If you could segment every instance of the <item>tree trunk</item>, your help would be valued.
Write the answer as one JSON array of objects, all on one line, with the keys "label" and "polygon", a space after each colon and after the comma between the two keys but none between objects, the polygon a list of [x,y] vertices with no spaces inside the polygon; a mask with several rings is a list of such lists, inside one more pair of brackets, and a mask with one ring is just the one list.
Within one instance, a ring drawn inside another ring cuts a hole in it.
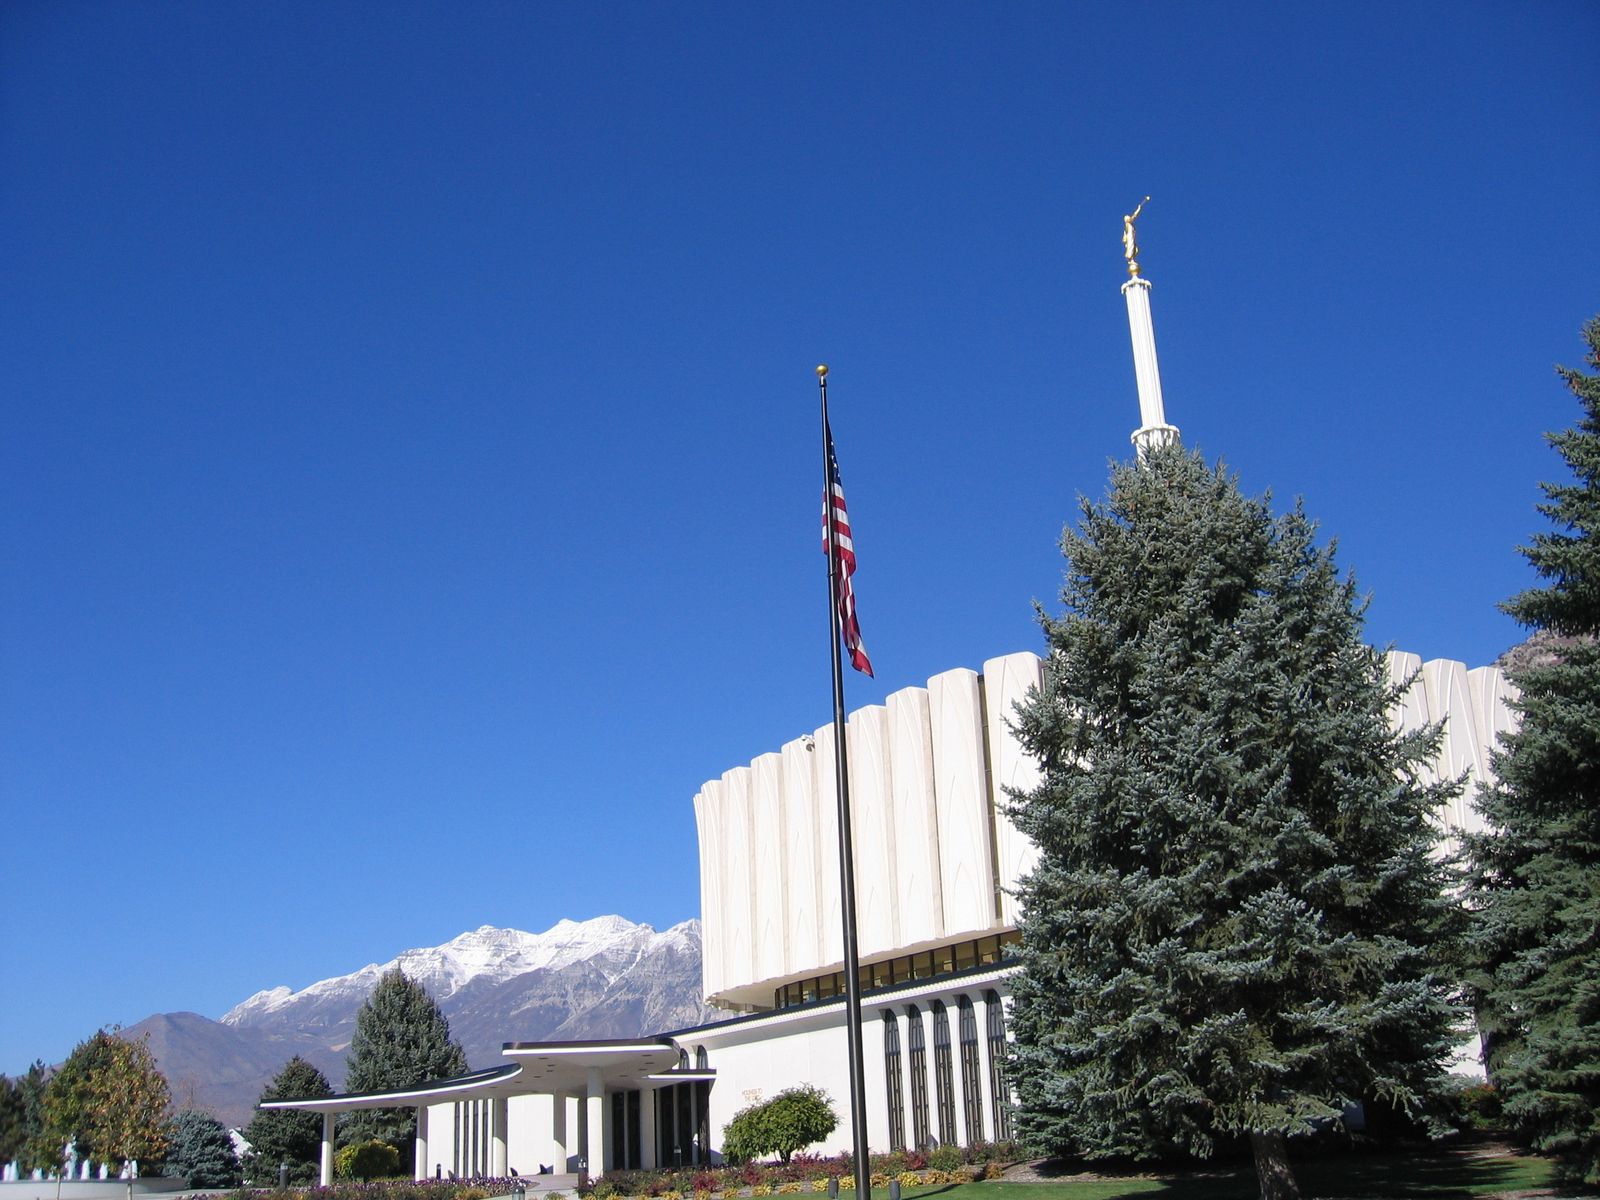
[{"label": "tree trunk", "polygon": [[1289,1161],[1286,1138],[1282,1132],[1252,1132],[1250,1136],[1258,1179],[1261,1200],[1299,1200],[1300,1192]]}]

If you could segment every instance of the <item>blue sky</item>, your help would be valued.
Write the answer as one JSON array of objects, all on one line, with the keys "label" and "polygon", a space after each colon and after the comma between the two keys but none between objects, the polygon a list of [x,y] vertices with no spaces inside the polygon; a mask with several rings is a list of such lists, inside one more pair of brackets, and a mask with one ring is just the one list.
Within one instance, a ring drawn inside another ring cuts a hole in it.
[{"label": "blue sky", "polygon": [[1481,665],[1520,637],[1495,604],[1532,579],[1514,548],[1539,526],[1537,481],[1561,470],[1540,436],[1577,416],[1551,366],[1581,361],[1580,324],[1600,308],[1598,8],[1592,4],[662,4],[12,3],[0,7],[0,475],[4,480],[0,773],[8,867],[0,881],[0,1071],[59,1058],[98,1026],[178,1009],[216,1016],[258,988],[305,984],[489,922],[529,929],[612,911],[662,927],[698,913],[692,798],[700,783],[827,720],[829,692],[813,365],[825,361],[858,552],[860,620],[879,678],[849,680],[851,707],[1000,653],[1041,646],[1031,602],[1057,603],[1060,531],[1139,423],[1121,285],[1120,215],[1151,193],[1140,228],[1170,419],[1253,490],[1303,498],[1371,597],[1370,639]]}]

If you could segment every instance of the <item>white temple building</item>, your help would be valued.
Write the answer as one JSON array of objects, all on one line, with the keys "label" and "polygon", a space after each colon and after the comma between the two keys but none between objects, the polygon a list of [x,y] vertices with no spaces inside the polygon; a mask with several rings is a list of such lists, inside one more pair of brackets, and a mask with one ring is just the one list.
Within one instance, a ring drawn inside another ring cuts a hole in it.
[{"label": "white temple building", "polygon": [[[804,1082],[826,1090],[840,1109],[841,1125],[818,1151],[832,1153],[851,1148],[840,879],[832,723],[706,781],[693,803],[699,843],[704,997],[728,1016],[710,1024],[624,1041],[506,1044],[504,1066],[399,1092],[264,1103],[324,1113],[323,1184],[331,1181],[334,1116],[354,1108],[414,1106],[418,1115],[416,1177],[588,1172],[717,1161],[724,1128],[737,1110]],[[1005,949],[1018,938],[1015,884],[1034,864],[1036,850],[1004,814],[1008,789],[1029,788],[1038,773],[1008,724],[1015,708],[1041,680],[1041,658],[1021,651],[941,673],[848,715],[847,734],[861,990],[867,1141],[873,1151],[1009,1138],[1008,1090],[1000,1068],[1012,973]],[[1406,731],[1445,721],[1434,778],[1467,778],[1462,795],[1437,816],[1446,835],[1477,825],[1470,797],[1489,776],[1489,752],[1513,721],[1510,686],[1499,669],[1389,653],[1391,678],[1414,680],[1393,719]],[[1165,418],[1149,308],[1149,281],[1139,276],[1132,222],[1138,210],[1123,223],[1130,278],[1125,286],[1140,397],[1139,454],[1179,435]]]},{"label": "white temple building", "polygon": [[[507,1043],[504,1066],[399,1092],[268,1104],[325,1113],[324,1181],[330,1179],[334,1114],[360,1107],[414,1105],[419,1118],[415,1176],[589,1172],[718,1160],[722,1131],[737,1110],[802,1082],[822,1087],[839,1103],[841,1124],[820,1152],[851,1147],[831,723],[707,782],[693,801],[699,837],[704,995],[727,1019],[633,1040],[574,1043]],[[1007,1091],[999,1067],[1012,967],[1003,958],[1018,929],[1013,884],[1033,863],[1034,849],[1004,815],[1006,788],[1028,787],[1036,770],[1009,730],[1008,715],[1042,676],[1039,656],[1024,651],[986,661],[981,672],[953,669],[850,714],[847,733],[856,864],[868,1144],[875,1150],[1008,1138]],[[1469,780],[1463,795],[1437,815],[1446,834],[1478,826],[1469,796],[1489,774],[1488,752],[1511,725],[1510,687],[1500,669],[1389,653],[1392,678],[1415,677],[1395,720],[1404,729],[1446,722],[1433,776]]]}]

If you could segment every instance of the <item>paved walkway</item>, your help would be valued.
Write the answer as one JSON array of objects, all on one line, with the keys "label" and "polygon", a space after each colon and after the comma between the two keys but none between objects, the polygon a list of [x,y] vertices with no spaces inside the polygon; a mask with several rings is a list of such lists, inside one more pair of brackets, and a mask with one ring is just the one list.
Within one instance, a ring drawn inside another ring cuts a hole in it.
[{"label": "paved walkway", "polygon": [[518,1177],[527,1196],[548,1196],[562,1194],[576,1196],[579,1177],[575,1172],[565,1174],[542,1174]]}]

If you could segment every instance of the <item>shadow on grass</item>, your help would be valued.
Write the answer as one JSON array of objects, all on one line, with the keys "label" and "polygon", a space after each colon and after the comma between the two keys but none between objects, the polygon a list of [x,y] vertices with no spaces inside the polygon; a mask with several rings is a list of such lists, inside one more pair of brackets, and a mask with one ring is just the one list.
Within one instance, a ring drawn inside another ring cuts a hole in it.
[{"label": "shadow on grass", "polygon": [[[1428,1151],[1411,1154],[1397,1153],[1338,1155],[1294,1162],[1302,1195],[1330,1200],[1480,1200],[1503,1193],[1550,1187],[1553,1176],[1549,1162],[1538,1159],[1512,1156],[1486,1157]],[[907,1200],[962,1191],[972,1192],[970,1200],[1130,1200],[1136,1196],[1164,1200],[1246,1200],[1259,1194],[1253,1167],[1241,1167],[1155,1176],[1108,1175],[1029,1183],[1001,1181],[906,1190]]]}]

